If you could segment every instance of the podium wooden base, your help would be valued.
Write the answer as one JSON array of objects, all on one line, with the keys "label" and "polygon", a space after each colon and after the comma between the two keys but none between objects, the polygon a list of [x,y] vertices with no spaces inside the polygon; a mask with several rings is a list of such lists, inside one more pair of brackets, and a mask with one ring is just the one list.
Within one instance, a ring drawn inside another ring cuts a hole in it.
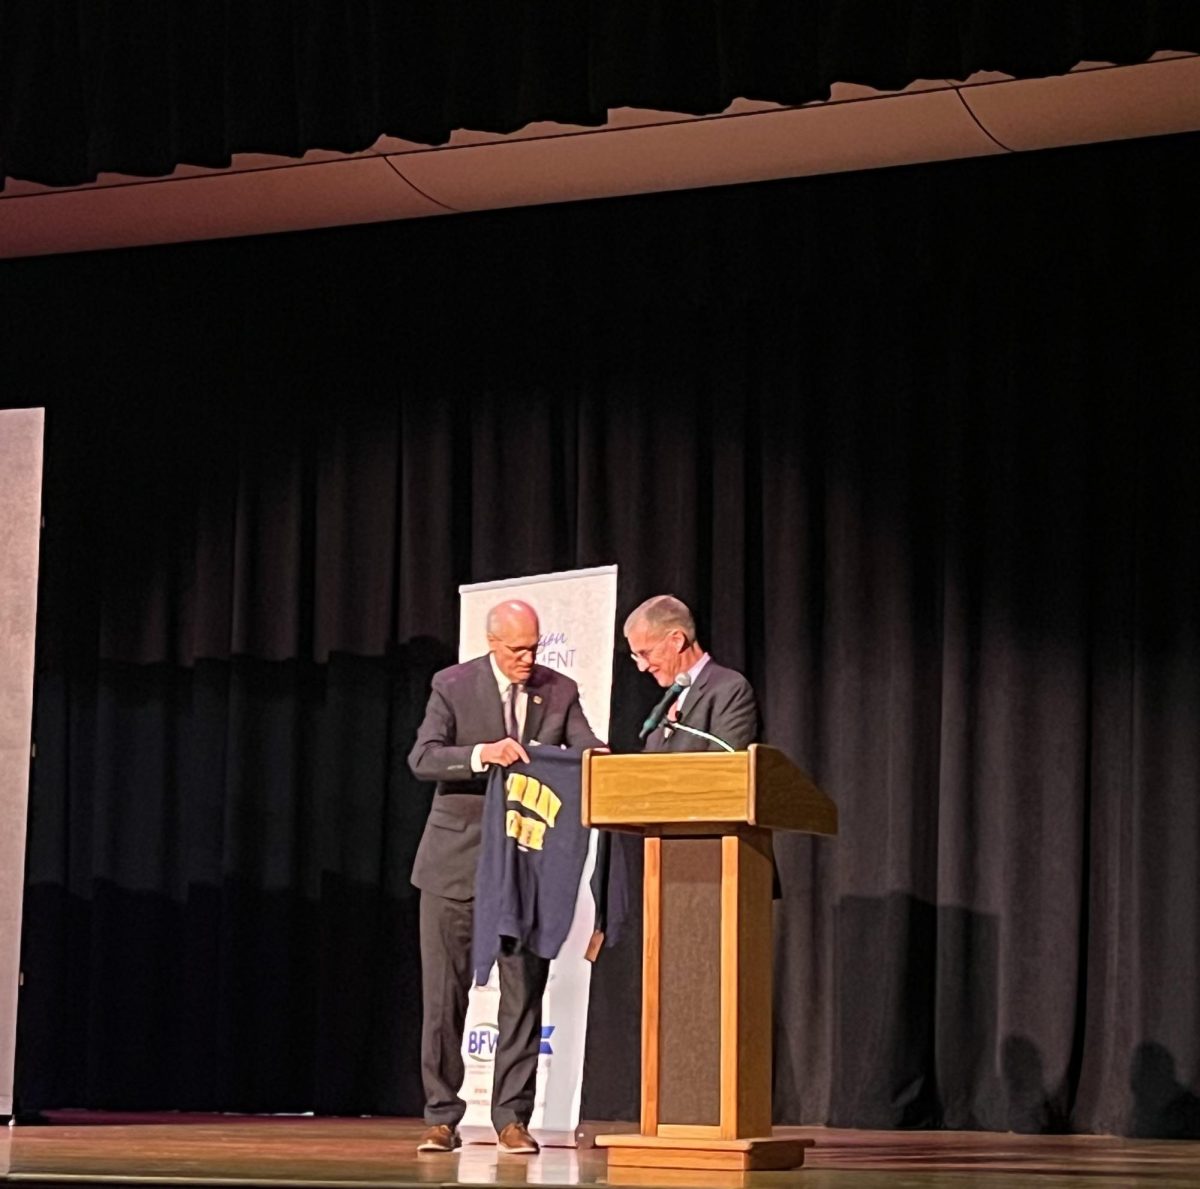
[{"label": "podium wooden base", "polygon": [[609,1167],[666,1168],[695,1170],[768,1171],[795,1169],[804,1166],[805,1150],[813,1145],[810,1139],[777,1138],[711,1139],[649,1136],[637,1134],[597,1135],[596,1146],[606,1149]]}]

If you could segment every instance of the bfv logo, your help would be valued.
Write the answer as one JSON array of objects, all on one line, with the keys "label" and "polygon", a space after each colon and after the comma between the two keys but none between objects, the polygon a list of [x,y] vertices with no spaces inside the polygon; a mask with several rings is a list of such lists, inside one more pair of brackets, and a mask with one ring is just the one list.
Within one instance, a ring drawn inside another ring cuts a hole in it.
[{"label": "bfv logo", "polygon": [[[494,1061],[498,1042],[498,1027],[492,1024],[481,1024],[466,1033],[467,1055],[476,1061],[485,1062]],[[550,1039],[555,1029],[554,1025],[542,1026],[539,1047],[539,1055],[554,1055]]]},{"label": "bfv logo", "polygon": [[485,1062],[494,1061],[498,1038],[498,1030],[495,1024],[481,1024],[467,1032],[467,1055],[476,1061]]}]

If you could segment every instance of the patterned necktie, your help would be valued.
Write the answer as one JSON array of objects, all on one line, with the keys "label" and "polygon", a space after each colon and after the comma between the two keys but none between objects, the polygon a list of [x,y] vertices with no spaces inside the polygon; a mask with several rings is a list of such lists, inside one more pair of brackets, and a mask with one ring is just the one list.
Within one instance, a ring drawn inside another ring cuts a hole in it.
[{"label": "patterned necktie", "polygon": [[505,704],[505,723],[507,735],[519,741],[520,734],[517,716],[517,700],[518,686],[515,682],[509,684]]}]

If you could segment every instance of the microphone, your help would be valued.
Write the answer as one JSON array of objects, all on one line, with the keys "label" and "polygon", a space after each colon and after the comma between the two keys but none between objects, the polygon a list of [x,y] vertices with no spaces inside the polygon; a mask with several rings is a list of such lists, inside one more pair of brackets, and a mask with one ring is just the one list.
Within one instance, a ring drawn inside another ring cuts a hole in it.
[{"label": "microphone", "polygon": [[639,736],[639,740],[643,740],[659,725],[673,703],[691,683],[691,677],[689,673],[683,672],[676,677],[674,682],[668,689],[654,708],[644,721]]}]

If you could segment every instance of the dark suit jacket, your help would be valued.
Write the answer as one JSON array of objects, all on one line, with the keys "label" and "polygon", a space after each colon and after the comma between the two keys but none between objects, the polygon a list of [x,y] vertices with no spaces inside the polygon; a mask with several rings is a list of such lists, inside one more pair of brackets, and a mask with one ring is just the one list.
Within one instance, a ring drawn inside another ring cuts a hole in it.
[{"label": "dark suit jacket", "polygon": [[[438,781],[435,796],[414,864],[412,882],[419,888],[454,900],[472,900],[480,840],[480,826],[487,775],[472,772],[470,762],[473,746],[505,737],[503,707],[488,655],[440,671],[434,676],[428,705],[408,762],[418,779]],[[578,748],[604,746],[593,734],[581,706],[575,682],[555,671],[536,664],[526,685],[528,700],[522,742]]]},{"label": "dark suit jacket", "polygon": [[[737,750],[743,750],[757,740],[759,723],[756,700],[751,686],[744,676],[734,670],[718,665],[710,659],[690,688],[678,720],[721,738]],[[647,738],[644,750],[650,752],[720,751],[717,745],[680,730],[665,731],[671,724],[667,720]],[[781,899],[781,887],[777,868],[773,862],[773,899]]]},{"label": "dark suit jacket", "polygon": [[[737,750],[743,750],[758,738],[758,712],[753,690],[744,676],[709,659],[688,692],[679,715],[679,721],[719,737]],[[647,752],[720,750],[717,746],[684,731],[668,730],[670,723],[666,719],[647,739],[644,746]]]}]

